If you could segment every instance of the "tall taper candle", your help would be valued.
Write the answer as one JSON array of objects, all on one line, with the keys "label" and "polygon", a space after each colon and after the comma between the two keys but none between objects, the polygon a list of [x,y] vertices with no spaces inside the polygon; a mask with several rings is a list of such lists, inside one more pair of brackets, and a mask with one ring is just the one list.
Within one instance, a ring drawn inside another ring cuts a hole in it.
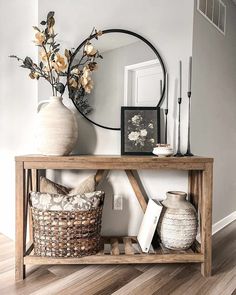
[{"label": "tall taper candle", "polygon": [[169,84],[168,77],[168,73],[166,73],[166,109],[168,109],[168,98]]},{"label": "tall taper candle", "polygon": [[179,97],[182,98],[182,62],[180,59],[179,64]]},{"label": "tall taper candle", "polygon": [[192,56],[190,56],[189,59],[189,66],[188,81],[188,92],[191,92],[191,88],[192,78]]},{"label": "tall taper candle", "polygon": [[175,155],[173,156],[177,157],[181,157],[184,155],[181,153],[180,146],[181,134],[180,130],[181,116],[181,112],[182,94],[182,62],[180,59],[179,64],[179,89],[178,106],[178,134],[177,147],[177,151]]}]

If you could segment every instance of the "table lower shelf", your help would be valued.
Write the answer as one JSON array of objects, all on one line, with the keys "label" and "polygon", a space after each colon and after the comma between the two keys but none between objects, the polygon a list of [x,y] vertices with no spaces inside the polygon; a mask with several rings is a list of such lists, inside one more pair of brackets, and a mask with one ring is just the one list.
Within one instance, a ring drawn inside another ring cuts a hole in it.
[{"label": "table lower shelf", "polygon": [[203,262],[204,258],[203,254],[198,252],[199,246],[194,245],[193,247],[185,251],[177,251],[169,250],[165,248],[160,244],[158,248],[156,249],[151,248],[148,254],[142,252],[137,241],[136,237],[103,237],[103,247],[100,252],[95,255],[87,256],[79,258],[68,257],[40,257],[34,255],[34,251],[32,245],[29,249],[32,251],[24,257],[24,264],[94,264],[139,264],[166,263],[199,263]]}]

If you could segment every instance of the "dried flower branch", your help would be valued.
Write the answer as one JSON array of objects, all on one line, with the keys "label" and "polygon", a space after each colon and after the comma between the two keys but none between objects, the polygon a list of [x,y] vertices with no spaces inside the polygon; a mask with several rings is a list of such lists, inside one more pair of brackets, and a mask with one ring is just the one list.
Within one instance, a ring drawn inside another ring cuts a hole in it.
[{"label": "dried flower branch", "polygon": [[68,76],[69,77],[68,82],[69,96],[76,104],[83,114],[88,114],[92,109],[88,102],[86,94],[88,94],[92,91],[94,84],[91,78],[92,72],[96,70],[98,66],[96,59],[103,58],[97,49],[92,45],[91,40],[93,38],[98,39],[98,37],[102,35],[102,31],[97,31],[94,27],[89,36],[84,43],[82,50],[82,55],[78,63],[72,66],[70,72]]},{"label": "dried flower branch", "polygon": [[15,55],[10,55],[11,58],[14,58],[21,63],[21,67],[30,70],[29,78],[37,80],[43,78],[49,82],[52,88],[52,94],[56,96],[58,91],[62,95],[64,92],[68,82],[62,82],[66,76],[69,76],[69,85],[72,90],[71,92],[69,88],[70,98],[72,99],[81,100],[82,106],[85,102],[84,95],[91,92],[93,87],[93,82],[91,78],[91,74],[97,67],[96,58],[102,58],[97,49],[94,48],[90,41],[91,36],[95,34],[96,40],[103,32],[93,29],[86,42],[83,49],[83,54],[81,60],[75,65],[73,67],[70,73],[68,73],[68,67],[73,53],[72,50],[65,49],[64,54],[60,53],[60,45],[56,40],[57,35],[54,31],[55,20],[53,11],[50,11],[47,15],[47,19],[40,22],[41,27],[33,26],[33,29],[36,30],[34,43],[41,49],[39,55],[40,59],[39,66],[28,56],[23,59]]}]

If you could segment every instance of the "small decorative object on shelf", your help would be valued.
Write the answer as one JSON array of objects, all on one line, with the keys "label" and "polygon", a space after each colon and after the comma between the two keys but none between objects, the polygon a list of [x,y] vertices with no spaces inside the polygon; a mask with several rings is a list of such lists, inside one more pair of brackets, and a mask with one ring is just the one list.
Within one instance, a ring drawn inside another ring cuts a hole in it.
[{"label": "small decorative object on shelf", "polygon": [[181,138],[180,124],[181,120],[181,112],[182,94],[182,61],[179,61],[179,90],[178,107],[178,130],[177,147],[177,151],[175,155],[173,156],[177,157],[181,157],[184,155],[181,152],[180,148]]},{"label": "small decorative object on shelf", "polygon": [[137,238],[138,241],[141,248],[143,252],[148,253],[150,248],[153,237],[155,233],[159,218],[162,210],[162,206],[161,203],[155,200],[149,199],[147,207],[141,224]]},{"label": "small decorative object on shelf", "polygon": [[121,154],[147,155],[151,155],[152,151],[155,146],[157,142],[160,142],[160,107],[121,107]]},{"label": "small decorative object on shelf", "polygon": [[153,150],[153,154],[157,155],[159,157],[167,157],[173,155],[174,151],[172,147],[171,148],[170,144],[157,144],[157,145]]},{"label": "small decorative object on shelf", "polygon": [[[68,74],[68,65],[73,55],[73,51],[66,48],[63,55],[60,51],[60,45],[56,40],[57,35],[54,31],[55,20],[53,10],[47,14],[47,19],[40,22],[41,27],[33,26],[34,30],[36,31],[34,43],[39,49],[39,64],[35,63],[31,58],[27,56],[23,59],[15,55],[10,55],[11,58],[15,58],[21,63],[21,67],[30,70],[29,77],[34,80],[45,79],[51,86],[53,98],[50,100],[49,105],[42,110],[39,115],[39,128],[37,136],[39,140],[39,149],[43,155],[68,155],[72,150],[76,141],[78,132],[77,127],[77,123],[72,112],[62,104],[62,96],[68,83],[71,87],[70,98],[79,101],[83,107],[90,111],[91,109],[86,99],[85,95],[93,90],[93,82],[91,78],[92,73],[97,67],[96,58],[103,58],[93,46],[90,41],[91,36],[99,37],[103,32],[93,29],[84,46],[82,59],[72,67]],[[51,102],[55,108],[54,111]],[[60,144],[62,148],[58,148]],[[39,136],[44,138],[39,138]]]},{"label": "small decorative object on shelf", "polygon": [[188,90],[187,94],[189,99],[188,102],[188,137],[187,150],[184,156],[194,156],[191,151],[191,149],[190,144],[191,146],[190,138],[191,134],[190,133],[191,130],[190,129],[191,109],[191,96],[192,92],[191,90],[192,72],[192,57],[190,57],[189,60],[189,68],[188,85]]},{"label": "small decorative object on shelf", "polygon": [[167,194],[167,198],[161,203],[164,207],[158,225],[158,232],[160,236],[163,246],[170,249],[175,250],[185,250],[189,248],[193,243],[196,237],[197,233],[197,228],[198,224],[196,211],[194,207],[191,203],[186,200],[187,194],[183,192],[177,191],[168,191]]}]

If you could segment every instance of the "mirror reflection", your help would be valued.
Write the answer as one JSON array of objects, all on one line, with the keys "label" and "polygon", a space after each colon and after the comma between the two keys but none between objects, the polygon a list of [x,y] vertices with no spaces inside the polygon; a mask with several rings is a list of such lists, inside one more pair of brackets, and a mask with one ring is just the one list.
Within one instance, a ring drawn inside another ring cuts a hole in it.
[{"label": "mirror reflection", "polygon": [[[99,52],[102,58],[96,59],[97,65],[97,70],[92,72],[91,77],[93,81],[93,88],[90,94],[86,94],[87,100],[92,109],[87,111],[82,111],[86,117],[95,123],[101,125],[106,128],[113,129],[120,129],[120,116],[121,106],[157,106],[161,97],[162,92],[160,88],[160,80],[164,80],[164,74],[161,62],[156,54],[151,47],[142,40],[132,35],[119,32],[104,33],[97,39],[92,39],[91,43]],[[72,66],[78,62],[82,56],[83,52],[83,46],[73,58]]]}]

